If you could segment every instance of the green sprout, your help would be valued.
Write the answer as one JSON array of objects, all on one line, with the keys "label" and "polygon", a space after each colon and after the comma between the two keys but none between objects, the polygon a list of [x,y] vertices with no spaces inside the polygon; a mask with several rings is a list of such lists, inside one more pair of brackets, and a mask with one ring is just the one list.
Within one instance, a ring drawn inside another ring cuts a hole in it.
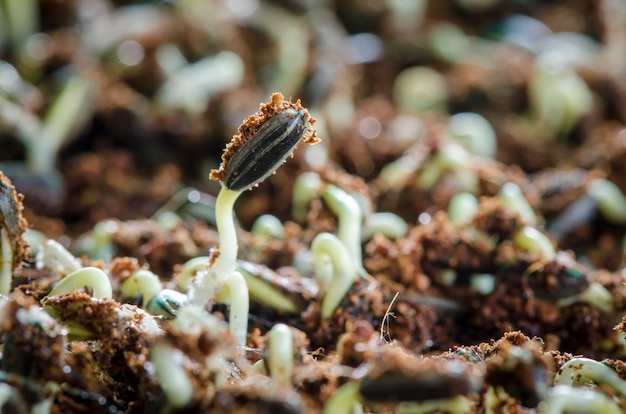
[{"label": "green sprout", "polygon": [[548,390],[548,394],[545,400],[540,403],[540,408],[539,412],[542,414],[561,414],[573,412],[598,413],[609,414],[619,414],[623,412],[615,401],[599,391],[588,389],[580,389],[565,385],[556,385]]},{"label": "green sprout", "polygon": [[236,270],[238,248],[237,235],[233,215],[234,203],[244,191],[256,186],[270,175],[292,154],[295,147],[301,140],[311,145],[319,142],[312,127],[315,121],[297,100],[295,104],[284,100],[282,94],[276,92],[269,103],[261,105],[260,111],[246,119],[224,152],[219,170],[212,170],[211,178],[220,181],[222,186],[216,201],[216,222],[220,240],[219,252],[212,262],[210,268],[198,277],[191,294],[192,300],[201,306],[205,306],[215,298],[227,300],[231,307],[229,320],[233,334],[240,346],[244,346],[247,332],[248,303],[248,289],[242,274]]},{"label": "green sprout", "polygon": [[472,193],[462,192],[455,195],[450,201],[448,205],[448,218],[450,222],[456,226],[461,226],[469,224],[473,219],[478,209],[478,200]]},{"label": "green sprout", "polygon": [[239,260],[237,269],[243,276],[248,287],[250,297],[260,303],[271,307],[276,310],[291,314],[296,314],[301,311],[300,307],[287,295],[272,286],[272,280],[279,276],[270,269],[248,262]]},{"label": "green sprout", "polygon": [[168,405],[174,409],[184,407],[191,401],[194,392],[192,384],[185,370],[182,366],[175,362],[181,359],[181,352],[165,341],[160,341],[152,346],[150,350],[150,361],[154,369],[155,374],[161,385],[166,397]]},{"label": "green sprout", "polygon": [[375,234],[379,233],[390,239],[394,240],[404,236],[406,233],[408,227],[406,221],[396,214],[388,212],[378,212],[368,215],[364,220],[362,228],[361,241],[370,240]]},{"label": "green sprout", "polygon": [[263,214],[256,219],[251,229],[252,233],[262,236],[270,237],[278,239],[282,239],[284,235],[284,228],[282,223],[276,216],[269,214]]},{"label": "green sprout", "polygon": [[612,368],[593,359],[580,357],[571,359],[560,368],[557,372],[554,379],[554,386],[563,385],[561,384],[572,386],[592,383],[599,384],[605,384],[610,386],[623,396],[626,397],[626,381]]},{"label": "green sprout", "polygon": [[121,283],[121,294],[125,297],[134,297],[140,293],[142,297],[142,307],[152,314],[164,316],[168,318],[174,318],[178,310],[187,300],[186,295],[182,293],[169,289],[164,289],[157,275],[147,270],[139,270],[125,280]]},{"label": "green sprout", "polygon": [[556,304],[561,307],[567,306],[579,302],[586,303],[592,306],[606,314],[612,314],[614,310],[614,299],[612,294],[603,286],[597,282],[592,282],[585,290],[578,294],[561,299]]},{"label": "green sprout", "polygon": [[324,187],[324,183],[318,174],[314,172],[303,172],[295,181],[292,202],[292,215],[296,221],[302,222],[306,219],[306,215],[308,210],[308,203],[313,199],[320,194]]},{"label": "green sprout", "polygon": [[441,74],[433,69],[422,66],[406,68],[396,77],[393,88],[394,100],[397,106],[401,111],[409,113],[420,114],[432,112],[437,113],[447,112],[446,103],[448,91],[448,87],[445,77]]},{"label": "green sprout", "polygon": [[458,113],[451,116],[448,122],[448,127],[450,132],[467,150],[476,155],[493,159],[495,158],[497,149],[497,139],[495,131],[489,122],[481,115],[474,113],[467,112],[465,113]]},{"label": "green sprout", "polygon": [[544,134],[545,139],[552,140],[566,136],[591,109],[593,104],[593,95],[588,85],[575,71],[567,67],[565,63],[561,61],[560,52],[553,51],[539,55],[528,86],[528,91],[532,118],[537,126],[537,130]]},{"label": "green sprout", "polygon": [[598,208],[605,218],[611,222],[622,224],[626,223],[626,198],[620,188],[612,182],[606,179],[594,179],[587,184],[587,192],[597,203]]},{"label": "green sprout", "polygon": [[97,298],[112,298],[112,288],[110,280],[106,274],[101,269],[94,267],[85,267],[75,271],[61,279],[48,294],[48,296],[54,296],[71,293],[75,290],[87,287],[92,297]]},{"label": "green sprout", "polygon": [[363,216],[361,207],[355,197],[352,196],[335,185],[327,184],[322,194],[323,199],[326,204],[338,217],[338,225],[337,234],[339,239],[343,242],[349,253],[355,266],[360,272],[365,273],[362,262],[361,239]]},{"label": "green sprout", "polygon": [[449,144],[441,148],[426,161],[418,178],[418,187],[423,190],[430,190],[445,173],[454,172],[457,179],[462,190],[477,193],[478,179],[472,167],[472,160],[474,156],[463,147],[457,144]]},{"label": "green sprout", "polygon": [[292,376],[294,359],[293,346],[293,334],[290,327],[280,323],[273,326],[270,333],[269,344],[269,355],[268,362],[270,375],[275,384],[280,386],[291,387],[292,383],[291,376]]},{"label": "green sprout", "polygon": [[516,184],[510,182],[503,185],[498,193],[498,197],[502,200],[503,204],[518,213],[524,224],[531,226],[535,225],[537,222],[537,218],[535,213],[523,193],[520,187]]},{"label": "green sprout", "polygon": [[344,244],[335,236],[329,233],[320,233],[313,240],[311,246],[311,250],[313,257],[316,278],[320,286],[323,297],[321,309],[321,319],[325,320],[331,317],[344,297],[350,289],[357,278],[357,273],[350,255]]},{"label": "green sprout", "polygon": [[514,234],[513,239],[517,246],[521,248],[521,249],[530,253],[539,253],[544,260],[551,261],[555,259],[556,255],[554,247],[551,241],[542,232],[531,226],[525,226]]},{"label": "green sprout", "polygon": [[[25,46],[29,38],[39,30],[39,20],[38,5],[35,0],[4,0],[0,2],[0,13],[4,12],[6,21],[6,31],[5,35],[10,39],[14,52],[19,50]],[[3,27],[0,31],[0,38],[2,35]]]},{"label": "green sprout", "polygon": [[244,64],[241,58],[233,52],[223,51],[213,56],[207,57],[192,64],[184,64],[180,66],[175,62],[174,66],[166,60],[173,58],[171,52],[161,57],[161,67],[169,68],[173,66],[178,68],[161,87],[157,94],[156,100],[164,109],[182,109],[192,115],[199,115],[204,109],[208,101],[218,94],[236,87],[241,83],[244,73]]},{"label": "green sprout", "polygon": [[55,171],[54,167],[57,153],[62,145],[77,134],[90,117],[94,109],[94,98],[89,81],[81,75],[72,74],[67,80],[49,108],[45,114],[41,125],[36,134],[19,137],[26,147],[27,154],[26,158],[28,170],[42,176]]}]

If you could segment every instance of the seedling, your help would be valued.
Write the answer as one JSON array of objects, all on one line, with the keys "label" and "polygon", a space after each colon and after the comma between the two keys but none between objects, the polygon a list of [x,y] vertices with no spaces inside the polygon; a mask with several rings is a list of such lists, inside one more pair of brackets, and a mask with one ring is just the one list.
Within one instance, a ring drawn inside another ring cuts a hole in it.
[{"label": "seedling", "polygon": [[97,298],[112,298],[112,287],[109,279],[105,273],[100,269],[93,267],[84,267],[66,276],[49,292],[48,296],[54,296],[73,292],[75,289],[88,288],[92,297]]},{"label": "seedling", "polygon": [[287,325],[278,323],[272,327],[269,342],[269,362],[268,360],[270,374],[272,379],[277,385],[290,387],[292,384],[291,379],[293,368],[293,334],[291,330]]},{"label": "seedling", "polygon": [[610,367],[595,360],[587,358],[573,358],[562,366],[557,372],[554,379],[554,386],[563,384],[572,386],[576,385],[587,384],[591,381],[596,384],[605,384],[610,386],[623,396],[626,396],[626,383],[615,370]]},{"label": "seedling", "polygon": [[180,408],[186,406],[191,400],[193,396],[193,387],[183,367],[174,361],[182,360],[181,351],[175,348],[166,341],[162,341],[155,344],[150,351],[150,360],[154,368],[155,374],[159,381],[164,392],[169,406],[173,408]]},{"label": "seedling", "polygon": [[616,402],[604,394],[599,391],[588,389],[579,389],[565,385],[559,385],[549,389],[547,398],[541,405],[543,414],[561,414],[569,412],[582,412],[612,414],[618,414],[623,412]]},{"label": "seedling", "polygon": [[178,309],[186,302],[187,298],[185,294],[169,289],[163,289],[162,285],[157,275],[148,270],[139,270],[131,276],[123,281],[121,285],[121,292],[124,297],[133,297],[139,294],[142,296],[142,307],[152,314],[164,316],[168,318],[172,318],[176,316]]},{"label": "seedling", "polygon": [[297,144],[302,140],[309,145],[320,142],[311,126],[316,122],[298,100],[294,103],[285,100],[282,94],[274,93],[269,103],[262,104],[259,112],[247,118],[239,128],[238,133],[227,146],[222,157],[220,168],[211,172],[210,179],[219,180],[222,186],[216,201],[216,223],[220,238],[219,252],[208,271],[203,273],[195,285],[191,296],[198,305],[205,306],[214,299],[226,285],[227,299],[231,306],[230,315],[231,330],[239,345],[245,345],[248,313],[248,291],[243,277],[236,269],[238,245],[233,213],[234,203],[243,192],[256,186],[273,173],[293,152]]},{"label": "seedling", "polygon": [[350,255],[344,244],[335,236],[329,233],[320,233],[314,239],[311,246],[315,268],[316,277],[324,296],[322,301],[321,314],[322,321],[330,318],[357,278],[357,273]]}]

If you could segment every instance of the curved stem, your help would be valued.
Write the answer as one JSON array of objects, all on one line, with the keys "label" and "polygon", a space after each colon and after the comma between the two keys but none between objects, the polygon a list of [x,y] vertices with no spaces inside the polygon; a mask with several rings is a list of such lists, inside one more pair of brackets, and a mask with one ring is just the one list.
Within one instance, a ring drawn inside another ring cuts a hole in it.
[{"label": "curved stem", "polygon": [[229,325],[233,336],[238,346],[243,347],[246,345],[249,308],[249,295],[246,283],[241,273],[237,271],[233,271],[227,278],[223,287],[217,295],[217,300],[225,302],[229,304]]},{"label": "curved stem", "polygon": [[623,396],[626,396],[626,383],[617,373],[614,369],[595,360],[587,358],[574,358],[563,365],[554,377],[554,385],[564,384],[572,386],[590,380],[597,384],[606,384],[612,387]]},{"label": "curved stem", "polygon": [[622,412],[616,403],[600,392],[592,390],[575,388],[565,385],[559,385],[550,389],[547,397],[541,404],[540,414],[562,414],[568,412],[582,412],[612,414],[618,414]]},{"label": "curved stem", "polygon": [[158,379],[165,394],[169,405],[175,408],[180,408],[186,406],[191,400],[193,396],[193,387],[183,367],[177,364],[176,351],[171,345],[162,342],[154,345],[150,351],[150,359]]},{"label": "curved stem", "polygon": [[311,246],[311,250],[314,258],[323,255],[328,255],[332,263],[333,269],[333,276],[324,294],[321,313],[322,320],[328,319],[333,313],[356,279],[356,271],[348,251],[343,243],[335,236],[329,233],[320,233],[314,239]]},{"label": "curved stem", "polygon": [[359,391],[359,384],[356,382],[348,382],[337,389],[324,405],[323,414],[351,414],[355,406],[356,405],[361,403],[362,397]]},{"label": "curved stem", "polygon": [[93,292],[92,297],[97,298],[112,298],[112,287],[109,279],[105,273],[100,269],[95,267],[85,267],[74,272],[66,276],[49,292],[48,296],[55,296],[68,293],[72,293],[75,289],[79,289],[87,286],[91,287]]},{"label": "curved stem", "polygon": [[338,227],[337,231],[338,237],[344,244],[353,260],[353,262],[357,269],[362,270],[361,234],[362,216],[361,208],[356,199],[338,187],[330,184],[326,186],[323,195],[323,199],[328,206],[338,217]]},{"label": "curved stem", "polygon": [[193,278],[197,272],[201,271],[205,271],[209,268],[210,256],[200,256],[191,259],[186,262],[179,273],[177,281],[179,289],[184,292],[186,292],[191,284]]},{"label": "curved stem", "polygon": [[142,308],[146,309],[150,300],[162,290],[162,285],[158,277],[153,273],[147,270],[139,270],[125,280],[121,285],[121,294],[125,297],[130,298],[140,293],[142,294]]}]

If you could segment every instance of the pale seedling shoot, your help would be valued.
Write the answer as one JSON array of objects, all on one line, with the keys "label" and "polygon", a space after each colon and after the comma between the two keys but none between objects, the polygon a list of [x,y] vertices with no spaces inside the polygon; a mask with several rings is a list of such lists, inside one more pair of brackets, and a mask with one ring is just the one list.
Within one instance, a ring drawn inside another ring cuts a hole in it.
[{"label": "pale seedling shoot", "polygon": [[292,154],[295,147],[301,140],[310,145],[319,142],[312,127],[315,121],[298,100],[294,103],[284,100],[282,94],[274,93],[269,103],[262,104],[259,112],[247,118],[239,128],[238,133],[227,146],[222,157],[220,168],[211,172],[210,179],[219,180],[222,186],[216,201],[216,224],[220,237],[219,252],[211,263],[209,270],[201,275],[193,286],[191,294],[192,300],[197,304],[204,307],[219,296],[230,304],[229,324],[238,345],[245,346],[249,303],[247,286],[241,273],[236,270],[238,247],[237,237],[233,213],[234,203],[243,192],[256,186],[269,176]]}]

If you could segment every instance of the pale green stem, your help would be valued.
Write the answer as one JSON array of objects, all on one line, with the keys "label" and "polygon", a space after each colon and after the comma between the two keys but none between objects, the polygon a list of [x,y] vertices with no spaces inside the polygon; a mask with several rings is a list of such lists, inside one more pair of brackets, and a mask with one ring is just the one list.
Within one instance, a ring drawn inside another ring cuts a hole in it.
[{"label": "pale green stem", "polygon": [[591,282],[589,287],[579,294],[561,299],[557,303],[558,306],[568,306],[574,303],[579,302],[586,303],[592,306],[606,314],[612,314],[614,310],[614,300],[612,294],[603,286],[597,282]]},{"label": "pale green stem", "polygon": [[370,240],[376,233],[379,233],[390,239],[394,240],[404,236],[407,230],[407,223],[400,217],[394,213],[386,212],[377,212],[366,217],[363,226],[361,238],[362,241]]},{"label": "pale green stem", "polygon": [[305,172],[298,177],[294,185],[292,200],[292,215],[296,221],[303,222],[306,217],[308,203],[322,191],[323,183],[318,174],[313,172]]},{"label": "pale green stem", "polygon": [[107,276],[101,269],[94,267],[85,267],[74,272],[64,277],[48,294],[48,296],[55,296],[72,292],[76,289],[79,289],[88,286],[92,289],[94,298],[112,298],[112,288],[110,280]]},{"label": "pale green stem", "polygon": [[201,271],[205,271],[209,268],[210,256],[199,256],[201,257],[196,257],[189,260],[184,264],[180,272],[177,280],[179,289],[184,292],[188,290],[193,278],[197,272]]},{"label": "pale green stem", "polygon": [[28,167],[30,171],[43,175],[53,170],[57,152],[63,143],[69,139],[85,121],[92,109],[91,87],[88,81],[81,76],[74,74],[66,83],[47,112],[44,119],[40,133],[35,137],[36,141],[29,141],[26,146]]},{"label": "pale green stem", "polygon": [[623,396],[626,397],[626,383],[614,369],[595,360],[587,358],[574,358],[567,362],[557,372],[554,379],[554,386],[563,384],[571,386],[583,384],[588,384],[590,381],[598,385],[605,384],[612,387]]},{"label": "pale green stem", "polygon": [[612,400],[601,392],[588,389],[575,388],[564,385],[559,385],[549,389],[547,398],[540,404],[539,411],[542,414],[560,414],[577,412],[584,413],[621,414],[623,413],[615,401]]},{"label": "pale green stem", "polygon": [[236,343],[240,347],[245,347],[247,339],[247,330],[249,311],[249,294],[245,279],[239,271],[233,271],[226,280],[222,288],[218,293],[217,300],[229,304],[229,324],[231,332]]},{"label": "pale green stem", "polygon": [[456,138],[472,153],[484,157],[494,159],[497,151],[497,138],[494,130],[491,124],[482,115],[469,112],[458,113],[450,117],[448,124],[451,134]]},{"label": "pale green stem", "polygon": [[242,191],[236,191],[223,187],[216,198],[216,224],[220,239],[219,251],[219,255],[211,267],[218,279],[218,285],[222,284],[228,276],[235,271],[238,251],[238,245],[237,234],[233,214],[235,202],[242,193]]},{"label": "pale green stem", "polygon": [[330,257],[333,267],[333,277],[324,293],[321,310],[321,319],[325,320],[332,316],[344,297],[350,289],[357,277],[357,273],[350,258],[350,256],[344,244],[335,236],[329,233],[319,233],[312,242],[311,250],[314,257],[324,254]]},{"label": "pale green stem", "polygon": [[362,404],[362,397],[359,390],[359,384],[356,382],[348,382],[337,389],[325,403],[323,413],[326,414],[352,414],[355,406]]},{"label": "pale green stem", "polygon": [[355,268],[365,273],[362,262],[361,241],[362,212],[359,204],[355,198],[336,186],[330,184],[325,187],[323,198],[328,207],[338,216],[338,223],[337,236],[344,244],[352,258]]},{"label": "pale green stem", "polygon": [[453,225],[457,226],[466,225],[472,221],[478,209],[478,200],[472,193],[462,192],[455,195],[450,201],[448,207],[448,218]]},{"label": "pale green stem", "polygon": [[458,172],[462,171],[465,178],[463,187],[468,189],[474,187],[475,174],[470,167],[470,163],[472,156],[466,149],[459,145],[454,144],[450,144],[442,148],[428,159],[418,177],[418,187],[423,190],[430,190],[446,172],[454,171]]},{"label": "pale green stem", "polygon": [[284,235],[284,228],[282,223],[276,216],[269,214],[265,214],[258,217],[255,221],[253,225],[251,230],[253,234],[264,236],[272,237],[277,239],[281,239]]},{"label": "pale green stem", "polygon": [[594,179],[588,184],[587,191],[588,194],[597,201],[599,209],[606,219],[614,223],[626,223],[626,198],[619,187],[607,179]]},{"label": "pale green stem", "polygon": [[527,226],[516,232],[513,238],[516,244],[525,251],[532,253],[541,253],[544,259],[548,261],[553,261],[556,255],[553,244],[551,242],[543,233],[533,227]]},{"label": "pale green stem", "polygon": [[259,302],[283,312],[294,314],[298,313],[300,310],[293,301],[264,281],[257,278],[253,275],[242,268],[238,268],[238,270],[243,276],[246,282],[250,296]]},{"label": "pale green stem", "polygon": [[38,5],[35,0],[3,0],[6,13],[6,21],[10,29],[11,40],[14,50],[18,50],[23,47],[31,35],[35,34],[39,27],[39,20]]},{"label": "pale green stem", "polygon": [[163,288],[159,279],[155,274],[148,270],[139,270],[131,276],[123,281],[121,285],[121,293],[123,297],[131,298],[140,293],[142,294],[142,308],[146,309],[148,304],[152,298],[161,292]]},{"label": "pale green stem", "polygon": [[174,408],[181,408],[187,405],[192,399],[194,390],[192,385],[184,369],[180,364],[183,357],[181,352],[175,349],[170,345],[164,342],[161,342],[154,345],[150,351],[150,359],[157,377],[166,396],[168,404]]},{"label": "pale green stem", "polygon": [[0,276],[0,295],[7,295],[10,293],[13,273],[13,253],[11,241],[9,237],[8,232],[4,226],[0,228],[0,246],[2,253],[2,258]]},{"label": "pale green stem", "polygon": [[47,268],[58,274],[65,275],[76,271],[80,269],[82,265],[79,259],[75,257],[64,247],[59,243],[54,240],[48,239],[42,246],[36,258],[37,268]]},{"label": "pale green stem", "polygon": [[525,197],[519,186],[513,183],[506,183],[501,188],[497,196],[503,201],[504,205],[509,207],[516,211],[520,216],[525,225],[532,226],[536,224],[537,220],[535,213]]},{"label": "pale green stem", "polygon": [[401,403],[395,408],[394,414],[423,414],[435,412],[443,412],[453,414],[468,414],[473,412],[474,406],[468,399],[461,395],[455,397],[443,400],[435,400],[416,403]]},{"label": "pale green stem", "polygon": [[269,340],[269,367],[271,377],[275,384],[282,386],[291,387],[293,383],[291,379],[292,375],[294,362],[293,354],[293,334],[291,330],[287,325],[279,323],[272,327]]}]

